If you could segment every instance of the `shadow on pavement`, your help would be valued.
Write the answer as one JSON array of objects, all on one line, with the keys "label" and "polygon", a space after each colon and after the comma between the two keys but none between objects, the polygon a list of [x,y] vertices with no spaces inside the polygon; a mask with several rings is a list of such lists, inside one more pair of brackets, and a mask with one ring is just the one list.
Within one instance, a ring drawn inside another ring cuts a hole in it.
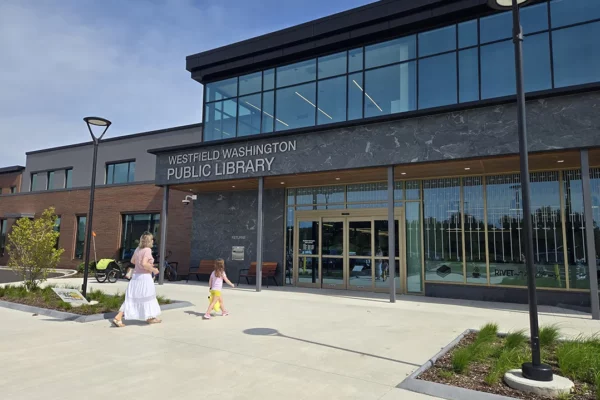
[{"label": "shadow on pavement", "polygon": [[279,337],[289,339],[320,346],[364,356],[393,362],[416,367],[420,367],[422,365],[375,355],[358,351],[325,344],[303,339],[293,337],[282,334],[278,330],[270,328],[251,328],[243,331],[244,334],[255,336],[266,336]]}]

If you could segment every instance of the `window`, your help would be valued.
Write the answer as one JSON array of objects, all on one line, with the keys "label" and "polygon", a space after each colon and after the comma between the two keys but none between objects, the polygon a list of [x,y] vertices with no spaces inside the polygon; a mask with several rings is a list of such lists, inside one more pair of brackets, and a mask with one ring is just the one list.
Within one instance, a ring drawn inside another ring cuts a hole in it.
[{"label": "window", "polygon": [[464,218],[463,222],[464,228],[466,269],[466,279],[467,283],[482,284],[487,284],[486,246],[485,245],[485,220],[483,182],[483,177],[467,177],[463,179],[463,190],[462,203]]},{"label": "window", "polygon": [[361,119],[363,116],[363,97],[364,97],[362,73],[356,73],[348,76],[348,114],[347,119],[352,120]]},{"label": "window", "polygon": [[456,52],[446,54],[419,60],[419,109],[430,108],[457,103],[457,71]]},{"label": "window", "polygon": [[76,219],[77,226],[76,227],[76,234],[75,251],[74,258],[78,259],[82,259],[85,245],[86,232],[86,228],[87,216],[78,216]]},{"label": "window", "polygon": [[[514,44],[509,40],[481,47],[481,76],[482,84],[481,89],[482,99],[506,96],[516,94],[514,59]],[[548,33],[544,33],[527,37],[524,42],[524,62],[525,90],[528,92],[547,89],[551,88],[550,55]]]},{"label": "window", "polygon": [[315,126],[316,106],[315,91],[316,87],[315,83],[306,84],[277,90],[276,97],[276,130],[279,131],[304,127]]},{"label": "window", "polygon": [[37,190],[37,179],[38,175],[36,172],[35,174],[31,174],[30,191],[34,191]]},{"label": "window", "polygon": [[235,97],[237,96],[237,91],[238,81],[237,77],[221,81],[212,83],[206,85],[206,101],[209,102]]},{"label": "window", "polygon": [[252,74],[246,75],[239,78],[239,95],[241,96],[253,93],[260,92],[262,88],[262,72],[258,72]]},{"label": "window", "polygon": [[[514,95],[516,91],[511,12],[496,12],[491,15],[360,47],[286,65],[206,84],[204,108],[204,141],[212,141],[382,116]],[[551,0],[520,8],[524,37],[525,89],[527,93],[600,81],[600,26],[600,0],[574,0],[567,7],[567,0]]]},{"label": "window", "polygon": [[0,256],[3,256],[5,251],[6,240],[7,220],[1,219],[0,220]]},{"label": "window", "polygon": [[371,68],[406,61],[416,58],[416,38],[415,35],[407,37],[401,38],[365,47],[365,68]]},{"label": "window", "polygon": [[414,62],[400,64],[368,71],[365,74],[365,96],[364,117],[372,117],[409,111],[416,109],[416,66]]},{"label": "window", "polygon": [[66,169],[65,172],[65,185],[64,187],[68,189],[72,188],[72,181],[73,169]]},{"label": "window", "polygon": [[600,40],[600,22],[589,24],[558,30],[552,33],[553,47],[554,69],[555,87],[562,87],[600,81]]},{"label": "window", "polygon": [[126,260],[130,259],[139,244],[139,240],[144,232],[149,232],[153,234],[155,246],[157,246],[159,242],[158,240],[160,235],[160,214],[156,213],[151,214],[128,214],[122,215],[121,258]]},{"label": "window", "polygon": [[346,119],[346,90],[347,86],[346,81],[347,80],[346,76],[341,76],[339,77],[318,81],[318,96],[317,125],[345,121]]},{"label": "window", "polygon": [[54,187],[54,176],[55,172],[54,171],[50,171],[46,173],[48,174],[47,175],[46,190],[52,190]]},{"label": "window", "polygon": [[229,100],[207,104],[205,108],[205,116],[204,137],[206,141],[218,140],[223,139],[232,138],[236,136],[237,101],[236,99],[235,99],[233,100]]},{"label": "window", "polygon": [[251,95],[239,98],[238,107],[238,128],[237,132],[239,137],[257,134],[261,132],[261,93]]},{"label": "window", "polygon": [[461,103],[479,100],[479,66],[478,62],[479,58],[478,56],[479,50],[475,48],[459,51],[459,102]]},{"label": "window", "polygon": [[456,25],[452,25],[447,27],[442,28],[431,31],[421,33],[418,35],[419,51],[419,57],[424,57],[435,54],[451,51],[456,49]]},{"label": "window", "polygon": [[462,231],[460,204],[460,178],[448,178],[423,181],[424,237],[426,281],[458,282],[462,283],[464,279],[462,259]]},{"label": "window", "polygon": [[550,5],[551,9],[552,27],[555,28],[592,20],[600,18],[600,3],[596,0],[551,0]]},{"label": "window", "polygon": [[474,46],[478,44],[478,32],[477,34],[478,26],[478,20],[473,20],[462,23],[458,25],[459,44],[459,48],[464,48]]},{"label": "window", "polygon": [[126,162],[110,164],[107,164],[106,171],[106,184],[119,184],[126,183],[134,181],[135,171],[135,161],[129,161],[131,162]]},{"label": "window", "polygon": [[316,59],[305,61],[277,68],[277,87],[283,87],[315,80],[316,78]]},{"label": "window", "polygon": [[[60,234],[61,217],[59,216],[57,216],[54,227],[54,231],[58,232]],[[56,241],[55,248],[58,249],[59,247],[60,236],[59,236]]]},{"label": "window", "polygon": [[343,53],[339,53],[327,56],[321,57],[318,60],[318,78],[321,79],[325,78],[339,75],[347,73],[347,57],[346,52],[341,52]]},{"label": "window", "polygon": [[11,186],[10,189],[10,193],[13,194],[17,192],[17,187],[15,186]]}]

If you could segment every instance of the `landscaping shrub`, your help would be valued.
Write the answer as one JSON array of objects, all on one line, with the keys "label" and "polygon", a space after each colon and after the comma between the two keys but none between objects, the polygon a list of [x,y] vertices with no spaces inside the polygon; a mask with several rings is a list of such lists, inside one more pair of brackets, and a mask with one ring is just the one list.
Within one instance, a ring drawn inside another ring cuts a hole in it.
[{"label": "landscaping shrub", "polygon": [[523,346],[527,343],[529,339],[525,334],[525,330],[524,329],[508,334],[505,339],[504,348],[509,349],[515,349],[519,348]]},{"label": "landscaping shrub", "polygon": [[600,356],[597,355],[600,353],[600,339],[596,336],[588,338],[578,338],[577,340],[560,343],[557,348],[557,353],[559,366],[563,374],[571,379],[578,380],[594,385],[598,385],[598,377],[600,373]]},{"label": "landscaping shrub", "polygon": [[470,346],[465,347],[455,351],[452,358],[452,365],[453,371],[457,373],[462,374],[466,372],[470,363],[472,359],[471,350]]},{"label": "landscaping shrub", "polygon": [[560,333],[559,329],[556,325],[547,326],[541,327],[539,335],[540,343],[541,347],[551,347],[555,345],[560,337]]}]

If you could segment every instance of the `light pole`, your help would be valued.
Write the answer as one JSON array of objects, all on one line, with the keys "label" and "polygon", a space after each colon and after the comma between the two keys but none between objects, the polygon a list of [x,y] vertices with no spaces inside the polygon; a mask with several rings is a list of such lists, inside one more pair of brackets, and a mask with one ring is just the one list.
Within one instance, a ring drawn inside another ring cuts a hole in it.
[{"label": "light pole", "polygon": [[[93,212],[94,204],[95,185],[98,145],[111,124],[110,120],[98,117],[85,117],[84,120],[86,123],[91,136],[93,140],[93,155],[92,174],[90,192],[90,201],[89,210],[87,218],[87,228],[85,245],[86,249],[84,265],[84,277],[82,289],[83,295],[86,298],[89,266],[90,248],[92,233]],[[91,125],[104,128],[102,134],[98,137],[94,135]]]},{"label": "light pole", "polygon": [[520,19],[519,7],[532,2],[532,0],[488,0],[489,7],[500,10],[512,10],[513,24],[513,36],[515,59],[518,120],[518,127],[520,162],[520,169],[522,192],[523,220],[523,227],[525,238],[525,259],[527,274],[529,306],[530,328],[532,356],[532,362],[524,363],[522,367],[523,376],[528,379],[538,381],[553,381],[553,375],[551,367],[541,363],[536,287],[534,265],[533,240],[530,201],[530,185],[528,161],[528,148],[527,141],[523,65],[523,54],[522,50],[523,34]]}]

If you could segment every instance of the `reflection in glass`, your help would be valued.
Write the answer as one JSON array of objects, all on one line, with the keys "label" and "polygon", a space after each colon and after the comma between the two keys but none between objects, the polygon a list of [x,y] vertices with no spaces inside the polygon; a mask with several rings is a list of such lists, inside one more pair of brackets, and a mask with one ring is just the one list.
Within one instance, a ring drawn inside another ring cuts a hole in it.
[{"label": "reflection in glass", "polygon": [[348,235],[349,233],[349,256],[372,256],[371,240],[372,238],[372,225],[371,221],[350,221]]},{"label": "reflection in glass", "polygon": [[295,197],[296,189],[288,189],[286,190],[287,196],[287,203],[288,205],[292,205],[295,204]]},{"label": "reflection in glass", "polygon": [[238,116],[238,128],[237,132],[238,137],[259,134],[261,130],[261,116],[262,112],[261,105],[261,93],[251,95],[239,98],[238,105],[239,105]]},{"label": "reflection in glass", "polygon": [[[374,222],[374,231],[375,257],[389,257],[389,229],[387,220],[378,220]],[[381,276],[381,272],[379,275],[375,274],[377,276]]]},{"label": "reflection in glass", "polygon": [[297,188],[297,204],[319,204],[342,203],[344,202],[344,186],[324,186],[320,187]]},{"label": "reflection in glass", "polygon": [[396,181],[394,185],[394,199],[395,201],[400,200],[404,200],[404,182],[402,181]]},{"label": "reflection in glass", "polygon": [[221,100],[237,96],[238,77],[217,82],[209,83],[205,85],[206,95],[206,102],[213,102],[211,101]]},{"label": "reflection in glass", "polygon": [[592,201],[593,228],[595,241],[596,255],[596,260],[595,260],[598,271],[598,281],[600,287],[600,168],[590,168],[590,190]]},{"label": "reflection in glass", "polygon": [[361,48],[350,50],[348,53],[349,58],[348,61],[349,72],[353,72],[362,70],[363,68],[363,51],[362,46]]},{"label": "reflection in glass", "polygon": [[539,4],[521,8],[520,11],[521,26],[523,27],[523,33],[526,35],[531,33],[543,31],[548,29],[548,10],[547,3]]},{"label": "reflection in glass", "polygon": [[350,120],[360,119],[363,118],[363,82],[362,73],[348,75],[348,115],[347,119]]},{"label": "reflection in glass", "polygon": [[483,179],[480,177],[467,177],[463,179],[463,197],[464,219],[466,273],[467,283],[487,284],[487,274],[485,242],[485,233]]},{"label": "reflection in glass", "polygon": [[555,87],[562,87],[593,82],[600,81],[600,39],[600,22],[554,31],[552,35],[553,45],[554,71]]},{"label": "reflection in glass", "polygon": [[[275,122],[274,115],[274,91],[263,92],[263,100],[262,109],[263,113],[262,117],[261,130],[262,133],[268,133],[273,132],[274,122]],[[277,121],[278,125],[282,122]]]},{"label": "reflection in glass", "polygon": [[138,247],[140,238],[144,232],[149,232],[155,235],[155,245],[158,245],[158,234],[160,231],[160,214],[127,214],[122,216],[122,228],[121,251],[121,258],[125,260],[130,260],[136,248]]},{"label": "reflection in glass", "polygon": [[286,215],[286,243],[285,280],[284,284],[294,284],[293,277],[293,258],[294,236],[294,207],[288,207]]},{"label": "reflection in glass", "polygon": [[46,189],[49,190],[53,190],[54,188],[54,171],[51,171],[47,173],[47,185]]},{"label": "reflection in glass", "polygon": [[220,102],[206,104],[205,111],[205,121],[203,133],[205,141],[219,140],[221,139],[232,138],[236,136],[237,99]]},{"label": "reflection in glass", "polygon": [[416,65],[414,61],[410,62],[391,66],[365,72],[365,109],[364,113],[365,117],[373,117],[409,111],[416,109]]},{"label": "reflection in glass", "polygon": [[318,125],[346,121],[346,83],[347,79],[345,76],[318,81],[318,97],[317,120]]},{"label": "reflection in glass", "polygon": [[332,258],[322,257],[322,287],[325,288],[337,285],[344,285],[344,260],[341,258]]},{"label": "reflection in glass", "polygon": [[472,20],[462,23],[458,24],[459,42],[459,48],[463,48],[478,45],[478,36],[477,32],[478,28],[478,20]]},{"label": "reflection in glass", "polygon": [[[527,278],[524,262],[524,238],[522,234],[523,216],[520,178],[518,174],[487,177],[488,238],[490,259],[490,280],[492,284],[525,286]],[[558,176],[557,172],[531,173],[531,207],[533,231],[534,260],[536,269],[536,279],[538,287],[566,287],[562,241],[562,227],[560,209],[560,198]]]},{"label": "reflection in glass", "polygon": [[339,53],[327,56],[321,57],[318,60],[318,79],[321,79],[338,75],[345,74],[347,70],[347,59],[346,52]]},{"label": "reflection in glass", "polygon": [[550,2],[552,22],[552,27],[555,28],[592,20],[600,18],[600,3],[596,0],[553,0]]},{"label": "reflection in glass", "polygon": [[371,68],[409,60],[416,58],[416,38],[413,34],[412,36],[405,37],[365,47],[365,68]]},{"label": "reflection in glass", "polygon": [[315,284],[319,283],[319,257],[298,257],[298,284]]},{"label": "reflection in glass", "polygon": [[303,255],[318,255],[319,237],[319,221],[299,221],[298,224],[299,246],[299,250],[298,254]]},{"label": "reflection in glass", "polygon": [[314,59],[280,67],[277,68],[277,87],[289,86],[310,81],[316,80],[316,59]]},{"label": "reflection in glass", "polygon": [[446,178],[444,179],[436,179],[423,181],[424,233],[425,261],[426,277],[427,281],[463,282],[462,243],[460,201],[460,178]]},{"label": "reflection in glass", "polygon": [[459,99],[460,103],[475,101],[479,100],[479,62],[478,55],[479,51],[477,47],[472,49],[464,50],[459,52]]},{"label": "reflection in glass", "polygon": [[322,233],[322,245],[321,254],[323,255],[344,256],[344,221],[336,221],[334,222],[323,222]]},{"label": "reflection in glass", "polygon": [[457,103],[457,67],[456,52],[446,54],[419,60],[419,109],[431,108],[446,105]]},{"label": "reflection in glass", "polygon": [[387,183],[383,182],[379,182],[375,183],[353,184],[347,186],[347,202],[374,202],[387,201]]},{"label": "reflection in glass", "polygon": [[73,169],[66,169],[65,172],[65,188],[70,189],[68,188],[72,188],[72,183]]},{"label": "reflection in glass", "polygon": [[77,216],[77,225],[76,238],[75,251],[74,258],[81,259],[83,258],[83,254],[85,243],[86,226],[87,216]]},{"label": "reflection in glass", "polygon": [[252,93],[260,92],[262,89],[262,72],[253,73],[239,77],[239,96],[241,96]]},{"label": "reflection in glass", "polygon": [[305,127],[315,125],[316,107],[316,95],[315,91],[316,87],[315,83],[308,84],[277,90],[276,97],[276,115],[277,119],[276,130],[280,131]]},{"label": "reflection in glass", "polygon": [[451,51],[456,49],[456,25],[451,25],[446,27],[445,27],[420,33],[418,36],[418,45],[419,49],[418,51],[419,57],[424,57],[435,54]]},{"label": "reflection in glass", "polygon": [[408,181],[404,184],[406,185],[406,200],[421,200],[420,181]]},{"label": "reflection in glass", "polygon": [[480,18],[480,43],[483,44],[503,39],[507,39],[511,37],[512,25],[512,19],[511,12],[504,12],[495,14],[486,17]]},{"label": "reflection in glass", "polygon": [[580,170],[563,171],[563,182],[564,186],[566,226],[567,250],[567,260],[569,267],[569,276],[570,288],[577,289],[589,289],[590,287],[586,245],[584,211],[583,210],[583,198],[581,174]]},{"label": "reflection in glass", "polygon": [[419,293],[423,291],[422,261],[421,232],[421,204],[418,202],[408,202],[405,207],[406,229],[405,241],[406,249],[407,288],[408,293]]},{"label": "reflection in glass", "polygon": [[373,285],[373,280],[372,273],[373,275],[372,263],[371,259],[357,259],[349,258],[349,289],[371,289]]},{"label": "reflection in glass", "polygon": [[273,69],[268,69],[270,70],[265,70],[263,74],[263,90],[270,90],[274,89],[275,77],[275,70]]}]

